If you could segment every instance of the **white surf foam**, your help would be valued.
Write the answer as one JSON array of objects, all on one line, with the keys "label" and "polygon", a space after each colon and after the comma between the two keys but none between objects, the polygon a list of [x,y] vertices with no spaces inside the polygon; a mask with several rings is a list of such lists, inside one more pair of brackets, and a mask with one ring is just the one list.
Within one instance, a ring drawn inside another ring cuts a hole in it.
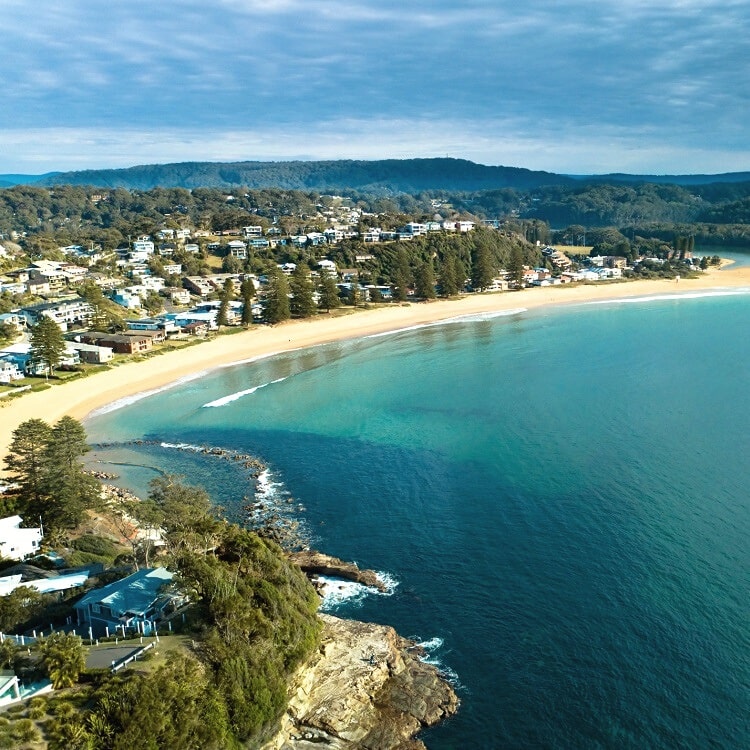
[{"label": "white surf foam", "polygon": [[433,638],[421,641],[414,639],[419,647],[425,652],[420,658],[421,661],[435,667],[438,671],[454,688],[458,688],[462,687],[457,673],[451,668],[444,664],[441,659],[436,656],[435,652],[439,651],[444,645],[444,640],[438,636]]},{"label": "white surf foam", "polygon": [[199,446],[187,443],[178,443],[160,442],[159,445],[160,447],[194,452],[198,453],[202,452],[206,450],[206,446]]},{"label": "white surf foam", "polygon": [[390,574],[382,572],[377,572],[377,577],[386,587],[386,591],[381,591],[377,588],[346,580],[325,576],[317,576],[320,583],[323,600],[320,607],[321,611],[326,612],[334,611],[343,604],[352,605],[360,605],[368,596],[392,596],[399,582]]},{"label": "white surf foam", "polygon": [[369,335],[363,338],[370,339],[383,337],[426,328],[462,323],[479,322],[484,321],[521,314],[527,312],[527,308],[521,307],[506,310],[476,313],[471,313],[431,322],[424,323]]},{"label": "white surf foam", "polygon": [[204,404],[202,408],[215,408],[224,406],[237,400],[247,395],[251,395],[257,391],[270,385],[284,381],[287,378],[283,377],[253,387],[248,389],[245,389],[205,404]]},{"label": "white surf foam", "polygon": [[750,288],[746,287],[732,288],[734,289],[720,288],[700,291],[668,294],[657,294],[638,297],[633,297],[615,298],[607,300],[597,300],[583,303],[587,305],[604,305],[646,303],[660,301],[707,298],[733,296],[741,296],[750,294]]},{"label": "white surf foam", "polygon": [[209,370],[202,370],[202,371],[190,374],[163,386],[128,396],[117,400],[92,411],[89,416],[95,416],[109,413],[138,402],[143,399],[163,392],[200,378],[207,374]]}]

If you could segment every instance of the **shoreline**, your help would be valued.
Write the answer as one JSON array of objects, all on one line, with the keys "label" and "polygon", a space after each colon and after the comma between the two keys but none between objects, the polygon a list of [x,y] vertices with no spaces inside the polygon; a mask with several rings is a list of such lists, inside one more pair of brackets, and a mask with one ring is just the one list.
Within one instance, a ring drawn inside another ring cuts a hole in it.
[{"label": "shoreline", "polygon": [[482,314],[509,314],[546,307],[608,302],[629,299],[680,297],[713,292],[750,290],[750,267],[711,269],[697,278],[679,280],[645,280],[537,288],[516,292],[478,293],[455,299],[390,305],[334,317],[321,314],[313,318],[288,322],[274,326],[259,325],[242,332],[216,338],[198,345],[139,362],[126,363],[113,369],[41,391],[27,394],[0,407],[0,450],[3,457],[8,451],[13,432],[21,423],[33,418],[42,418],[53,424],[66,414],[80,420],[109,404],[138,395],[142,397],[179,383],[200,377],[212,370],[337,341],[365,338]]}]

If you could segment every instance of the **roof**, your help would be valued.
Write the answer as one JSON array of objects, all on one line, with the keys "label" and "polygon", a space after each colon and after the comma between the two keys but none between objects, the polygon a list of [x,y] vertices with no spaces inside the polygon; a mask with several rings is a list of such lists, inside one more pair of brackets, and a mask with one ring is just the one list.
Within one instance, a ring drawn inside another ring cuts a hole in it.
[{"label": "roof", "polygon": [[125,578],[90,592],[80,599],[73,607],[84,609],[90,604],[99,603],[109,607],[113,613],[123,613],[144,614],[158,597],[160,587],[172,580],[174,574],[164,568],[145,568]]}]

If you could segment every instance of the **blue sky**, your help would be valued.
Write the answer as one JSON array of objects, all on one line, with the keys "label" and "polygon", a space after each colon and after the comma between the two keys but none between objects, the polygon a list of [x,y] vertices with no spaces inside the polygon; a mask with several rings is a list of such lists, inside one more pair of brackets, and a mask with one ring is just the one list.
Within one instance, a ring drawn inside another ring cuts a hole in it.
[{"label": "blue sky", "polygon": [[480,162],[568,173],[711,173],[750,170],[750,9],[746,0],[525,0],[465,0],[458,5],[440,0],[318,0],[162,0],[3,0],[0,12],[0,172],[37,172],[196,160],[460,157]]}]

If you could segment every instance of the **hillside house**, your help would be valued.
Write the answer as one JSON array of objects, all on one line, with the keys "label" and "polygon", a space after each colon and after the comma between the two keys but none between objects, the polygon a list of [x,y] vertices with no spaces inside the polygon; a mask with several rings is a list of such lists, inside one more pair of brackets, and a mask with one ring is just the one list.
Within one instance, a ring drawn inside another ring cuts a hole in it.
[{"label": "hillside house", "polygon": [[42,538],[42,528],[20,528],[23,521],[21,516],[15,515],[0,519],[0,558],[5,559],[22,560],[26,557],[38,553]]},{"label": "hillside house", "polygon": [[111,634],[133,632],[147,635],[153,631],[160,620],[164,618],[168,611],[184,603],[185,597],[167,588],[175,575],[164,568],[145,568],[125,578],[88,593],[73,605],[76,611],[78,625],[91,628],[96,636],[104,635],[108,630]]}]

